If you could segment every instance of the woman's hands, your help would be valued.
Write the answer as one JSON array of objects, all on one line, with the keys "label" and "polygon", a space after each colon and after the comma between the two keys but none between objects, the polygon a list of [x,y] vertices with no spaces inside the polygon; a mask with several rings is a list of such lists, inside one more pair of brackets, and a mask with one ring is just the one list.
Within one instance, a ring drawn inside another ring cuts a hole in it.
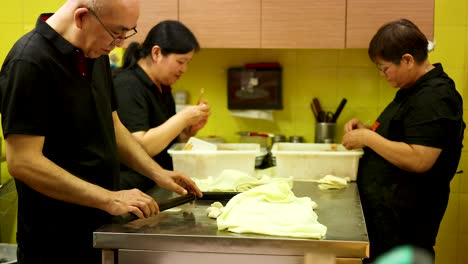
[{"label": "woman's hands", "polygon": [[369,136],[366,134],[373,131],[369,130],[369,127],[367,126],[359,120],[355,118],[353,118],[345,124],[344,128],[344,132],[345,132],[342,139],[342,143],[344,147],[348,149],[352,149],[361,148],[366,146],[365,143],[366,136]]},{"label": "woman's hands", "polygon": [[193,136],[207,124],[208,118],[211,113],[210,108],[207,101],[203,101],[199,104],[185,107],[182,111],[177,114],[184,117],[187,126],[184,131],[186,135],[187,139],[192,136]]},{"label": "woman's hands", "polygon": [[356,129],[360,129],[364,128],[368,129],[370,128],[359,120],[355,118],[353,118],[345,124],[344,128],[344,132],[346,133],[352,130]]},{"label": "woman's hands", "polygon": [[183,117],[187,126],[195,125],[200,122],[207,119],[210,114],[210,106],[206,103],[199,103],[201,104],[187,106],[180,111],[180,112],[176,114],[179,115]]}]

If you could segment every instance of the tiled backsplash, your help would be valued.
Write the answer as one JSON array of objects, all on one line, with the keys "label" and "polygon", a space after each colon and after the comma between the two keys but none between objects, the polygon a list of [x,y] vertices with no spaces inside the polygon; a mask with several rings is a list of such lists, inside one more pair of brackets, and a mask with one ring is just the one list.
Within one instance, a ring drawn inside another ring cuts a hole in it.
[{"label": "tiled backsplash", "polygon": [[[313,97],[318,97],[325,110],[334,111],[342,98],[347,98],[348,101],[337,123],[337,141],[341,140],[343,124],[351,118],[356,117],[365,122],[372,123],[376,119],[378,114],[392,99],[397,90],[388,85],[369,58],[366,49],[327,50],[261,50],[239,49],[203,49],[195,55],[187,71],[174,86],[174,90],[181,89],[188,90],[193,101],[202,86],[205,90],[204,98],[208,100],[212,108],[212,114],[206,127],[200,132],[200,136],[215,135],[222,136],[232,143],[239,140],[235,132],[248,130],[291,135],[303,135],[307,142],[313,142],[315,121],[309,106]],[[227,106],[227,71],[229,67],[239,66],[253,62],[279,62],[283,68],[283,101],[284,109],[273,113],[275,122],[248,119],[231,116]],[[464,75],[460,74],[464,69],[462,65],[453,65],[447,62],[446,70],[454,78],[457,84],[462,84],[458,88],[462,93],[465,82]],[[431,62],[439,62],[438,57],[434,51],[431,55]],[[442,60],[444,67],[446,63]]]}]

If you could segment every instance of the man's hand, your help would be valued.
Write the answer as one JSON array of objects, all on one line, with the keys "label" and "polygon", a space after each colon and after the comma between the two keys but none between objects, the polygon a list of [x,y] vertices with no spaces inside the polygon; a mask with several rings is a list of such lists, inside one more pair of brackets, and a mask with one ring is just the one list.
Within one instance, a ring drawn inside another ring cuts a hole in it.
[{"label": "man's hand", "polygon": [[122,215],[127,213],[131,213],[135,214],[138,218],[144,218],[152,216],[159,213],[159,208],[155,200],[150,196],[144,193],[137,189],[133,189],[129,190],[124,190],[120,191],[110,192],[110,198],[104,210],[112,215]]},{"label": "man's hand", "polygon": [[181,195],[185,195],[189,193],[195,194],[198,197],[202,197],[202,193],[194,181],[182,173],[181,172],[171,171],[163,169],[159,174],[158,178],[155,181],[157,185],[161,187],[172,191]]}]

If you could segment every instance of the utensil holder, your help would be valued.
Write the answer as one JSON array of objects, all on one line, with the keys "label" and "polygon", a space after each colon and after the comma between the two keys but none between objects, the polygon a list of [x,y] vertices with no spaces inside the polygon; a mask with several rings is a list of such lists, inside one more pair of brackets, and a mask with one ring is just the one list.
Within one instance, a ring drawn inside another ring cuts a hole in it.
[{"label": "utensil holder", "polygon": [[336,123],[326,122],[317,122],[315,128],[315,143],[334,143],[335,141],[334,136],[335,138]]}]

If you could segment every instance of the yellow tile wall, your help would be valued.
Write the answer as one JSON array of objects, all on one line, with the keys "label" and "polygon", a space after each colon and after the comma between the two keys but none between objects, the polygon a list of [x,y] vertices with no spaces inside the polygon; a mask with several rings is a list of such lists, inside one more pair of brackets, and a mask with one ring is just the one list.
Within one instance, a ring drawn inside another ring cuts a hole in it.
[{"label": "yellow tile wall", "polygon": [[[196,54],[187,72],[173,88],[189,90],[194,103],[201,87],[205,89],[205,98],[209,101],[212,108],[212,115],[209,122],[200,135],[219,135],[225,137],[228,142],[238,142],[237,131],[250,130],[291,135],[302,135],[307,142],[313,142],[314,130],[314,119],[309,107],[312,97],[318,97],[326,110],[334,110],[341,98],[345,97],[349,100],[338,121],[338,127],[342,127],[345,121],[353,117],[357,117],[364,121],[372,122],[393,97],[395,90],[379,77],[374,65],[368,60],[366,49],[328,50],[268,50],[246,49],[205,49]],[[283,96],[284,110],[274,112],[275,122],[246,119],[231,116],[227,108],[226,77],[228,68],[251,62],[274,62],[280,62],[283,67]],[[457,88],[464,97],[468,97],[468,0],[435,0],[435,36],[436,48],[430,55],[431,62],[442,62],[447,73],[455,80]],[[459,169],[464,172],[456,175],[452,183],[452,192],[446,214],[441,225],[436,247],[436,264],[453,263],[468,263],[468,213],[468,152],[464,150]],[[2,62],[11,46],[19,37],[32,28],[39,13],[44,12],[53,12],[66,0],[20,0],[18,1],[5,1],[2,6],[3,14],[0,18],[0,25],[3,29],[3,37],[0,43],[0,62]],[[337,129],[337,139],[341,139],[342,131]],[[14,222],[6,223],[2,221],[2,225],[7,224],[15,228]],[[464,119],[468,120],[468,113]],[[468,112],[465,105],[464,110]]]}]

